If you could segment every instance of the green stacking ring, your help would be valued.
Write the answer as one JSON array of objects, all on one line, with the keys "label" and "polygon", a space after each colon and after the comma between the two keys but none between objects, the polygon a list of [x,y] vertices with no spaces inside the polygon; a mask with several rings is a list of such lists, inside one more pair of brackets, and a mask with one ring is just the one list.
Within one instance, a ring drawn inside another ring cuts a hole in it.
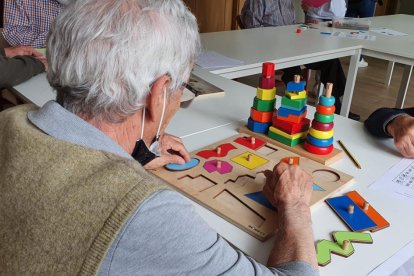
[{"label": "green stacking ring", "polygon": [[326,124],[330,123],[334,121],[334,114],[329,115],[325,115],[315,112],[315,114],[314,119],[319,122],[322,123]]}]

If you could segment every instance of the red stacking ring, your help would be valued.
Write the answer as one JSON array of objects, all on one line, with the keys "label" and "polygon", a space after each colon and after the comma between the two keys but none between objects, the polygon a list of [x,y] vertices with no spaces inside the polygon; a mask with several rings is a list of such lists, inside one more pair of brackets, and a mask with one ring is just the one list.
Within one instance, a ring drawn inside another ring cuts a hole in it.
[{"label": "red stacking ring", "polygon": [[260,77],[260,83],[259,87],[263,89],[273,89],[275,86],[275,77]]},{"label": "red stacking ring", "polygon": [[329,123],[323,123],[319,122],[314,119],[312,122],[312,126],[311,127],[316,130],[323,131],[329,131],[333,129],[334,128],[334,124],[333,122]]},{"label": "red stacking ring", "polygon": [[262,68],[262,76],[265,77],[274,77],[275,75],[275,64],[270,62],[264,62]]},{"label": "red stacking ring", "polygon": [[326,155],[332,152],[333,150],[333,145],[331,145],[328,147],[317,147],[312,145],[306,141],[305,140],[304,145],[305,150],[311,153],[319,155]]}]

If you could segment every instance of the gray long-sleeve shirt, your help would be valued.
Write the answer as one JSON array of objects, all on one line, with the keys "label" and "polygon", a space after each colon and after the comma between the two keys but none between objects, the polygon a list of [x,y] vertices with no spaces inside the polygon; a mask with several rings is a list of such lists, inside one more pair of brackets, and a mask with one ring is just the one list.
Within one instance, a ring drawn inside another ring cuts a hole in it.
[{"label": "gray long-sleeve shirt", "polygon": [[[195,211],[190,201],[174,191],[161,191],[153,194],[145,200],[125,224],[108,251],[100,268],[99,275],[217,275],[221,274],[230,275],[319,275],[310,265],[303,262],[292,262],[272,268],[268,268],[233,248],[204,221]],[[28,117],[31,122],[50,136],[72,143],[86,147],[111,152],[127,158],[132,158],[120,146],[100,131],[65,109],[55,102],[50,101],[38,111],[29,113]]]},{"label": "gray long-sleeve shirt", "polygon": [[282,26],[295,24],[295,15],[294,8],[292,0],[246,0],[242,9],[241,14],[241,21],[245,28],[252,28],[272,26]]},{"label": "gray long-sleeve shirt", "polygon": [[8,58],[6,57],[4,49],[0,48],[0,88],[9,87],[19,84],[42,72],[44,72],[45,68],[43,64],[38,60],[36,58],[28,56],[17,56],[13,58]]}]

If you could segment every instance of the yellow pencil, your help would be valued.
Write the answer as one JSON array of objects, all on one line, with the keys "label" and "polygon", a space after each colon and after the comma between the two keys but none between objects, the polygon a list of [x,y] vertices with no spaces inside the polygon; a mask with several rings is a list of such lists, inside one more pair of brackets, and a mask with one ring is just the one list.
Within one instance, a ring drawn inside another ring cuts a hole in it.
[{"label": "yellow pencil", "polygon": [[355,164],[357,168],[362,169],[361,165],[360,164],[350,151],[348,149],[342,141],[338,140],[338,142],[341,147],[349,157],[354,163]]}]

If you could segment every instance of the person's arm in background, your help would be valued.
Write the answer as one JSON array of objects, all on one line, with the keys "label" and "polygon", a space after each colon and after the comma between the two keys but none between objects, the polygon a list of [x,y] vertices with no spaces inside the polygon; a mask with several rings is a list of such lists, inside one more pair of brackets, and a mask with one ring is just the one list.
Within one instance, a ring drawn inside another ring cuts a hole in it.
[{"label": "person's arm in background", "polygon": [[10,48],[0,49],[0,87],[10,87],[21,83],[42,72],[44,72],[47,67],[47,62],[43,55],[31,48],[27,47],[16,47]]},{"label": "person's arm in background", "polygon": [[394,138],[394,144],[404,157],[414,157],[414,108],[399,109],[395,108],[380,108],[371,114],[364,124],[368,131],[373,135],[377,137],[390,138]]},{"label": "person's arm in background", "polygon": [[264,8],[263,1],[261,0],[247,0],[245,2],[240,15],[240,18],[244,28],[248,29],[251,28],[255,28],[263,26],[263,24],[262,19],[263,21]]},{"label": "person's arm in background", "polygon": [[14,46],[18,46],[22,45],[26,46],[30,46],[38,48],[44,48],[47,35],[47,32],[39,33],[35,32],[30,22],[23,6],[23,2],[20,0],[6,0],[4,3],[4,24],[3,35],[6,40],[10,45]]}]

